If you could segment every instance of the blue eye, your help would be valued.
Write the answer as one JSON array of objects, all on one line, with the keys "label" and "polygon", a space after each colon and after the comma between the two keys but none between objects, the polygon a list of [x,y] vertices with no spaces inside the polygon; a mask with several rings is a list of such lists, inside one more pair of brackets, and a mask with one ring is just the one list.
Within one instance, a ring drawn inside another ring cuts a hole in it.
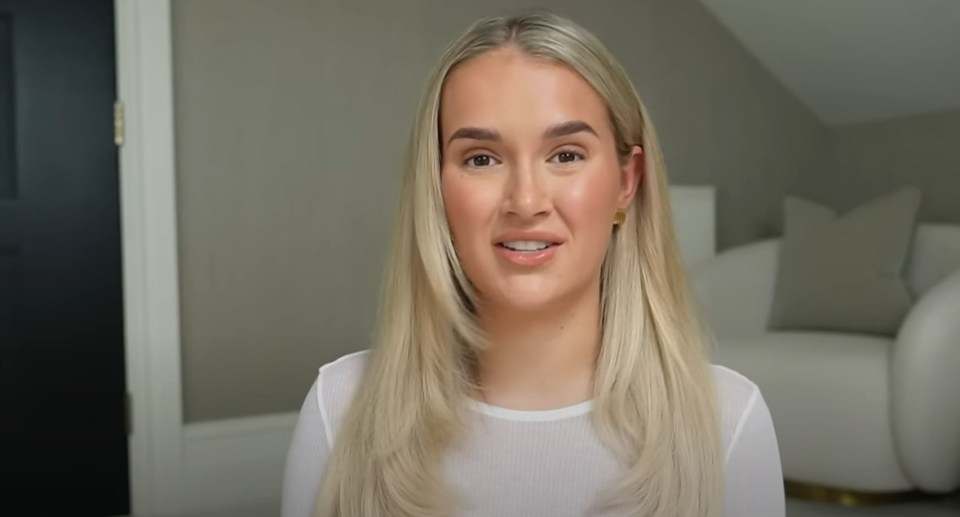
[{"label": "blue eye", "polygon": [[579,152],[570,150],[565,150],[559,152],[552,157],[550,160],[560,164],[566,164],[571,163],[582,160],[585,158],[583,154]]},{"label": "blue eye", "polygon": [[490,155],[486,154],[478,154],[469,157],[465,160],[464,165],[475,168],[482,168],[489,167],[496,164],[497,160]]}]

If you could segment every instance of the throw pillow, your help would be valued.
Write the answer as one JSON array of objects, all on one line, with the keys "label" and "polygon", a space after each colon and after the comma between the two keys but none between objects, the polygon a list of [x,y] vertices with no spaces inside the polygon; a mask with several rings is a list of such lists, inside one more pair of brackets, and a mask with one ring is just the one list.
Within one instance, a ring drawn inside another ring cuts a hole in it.
[{"label": "throw pillow", "polygon": [[769,325],[771,329],[822,330],[868,333],[893,336],[914,302],[903,276],[912,243],[921,196],[918,188],[904,188],[884,197],[868,202],[841,216],[824,206],[802,199],[788,198],[785,203],[784,237],[780,247],[776,284]]}]

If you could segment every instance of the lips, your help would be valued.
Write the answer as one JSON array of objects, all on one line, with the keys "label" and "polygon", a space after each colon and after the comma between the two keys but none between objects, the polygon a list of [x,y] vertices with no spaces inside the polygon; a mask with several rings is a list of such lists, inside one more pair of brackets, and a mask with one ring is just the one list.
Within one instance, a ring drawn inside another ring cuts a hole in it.
[{"label": "lips", "polygon": [[509,232],[497,237],[494,242],[498,255],[509,264],[525,268],[532,268],[542,266],[550,262],[556,254],[558,248],[563,245],[564,240],[557,235],[544,232]]}]

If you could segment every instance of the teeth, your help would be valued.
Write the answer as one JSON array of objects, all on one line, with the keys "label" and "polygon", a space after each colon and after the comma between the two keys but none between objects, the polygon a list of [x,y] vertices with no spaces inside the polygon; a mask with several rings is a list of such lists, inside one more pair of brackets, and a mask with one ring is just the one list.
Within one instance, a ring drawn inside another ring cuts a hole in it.
[{"label": "teeth", "polygon": [[509,249],[517,251],[535,251],[544,249],[550,246],[550,243],[541,241],[510,241],[503,243],[503,246]]}]

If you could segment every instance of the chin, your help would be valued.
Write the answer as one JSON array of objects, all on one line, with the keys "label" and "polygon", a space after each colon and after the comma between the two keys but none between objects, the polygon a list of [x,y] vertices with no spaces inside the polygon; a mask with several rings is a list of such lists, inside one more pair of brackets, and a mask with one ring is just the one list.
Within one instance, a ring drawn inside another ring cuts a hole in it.
[{"label": "chin", "polygon": [[490,301],[499,307],[519,312],[535,312],[549,307],[556,304],[563,296],[554,289],[548,287],[538,286],[526,286],[522,288],[501,289],[496,297]]},{"label": "chin", "polygon": [[506,309],[517,312],[537,312],[551,306],[555,300],[551,299],[545,299],[541,297],[519,297],[515,298],[507,298],[501,301],[497,305]]}]

